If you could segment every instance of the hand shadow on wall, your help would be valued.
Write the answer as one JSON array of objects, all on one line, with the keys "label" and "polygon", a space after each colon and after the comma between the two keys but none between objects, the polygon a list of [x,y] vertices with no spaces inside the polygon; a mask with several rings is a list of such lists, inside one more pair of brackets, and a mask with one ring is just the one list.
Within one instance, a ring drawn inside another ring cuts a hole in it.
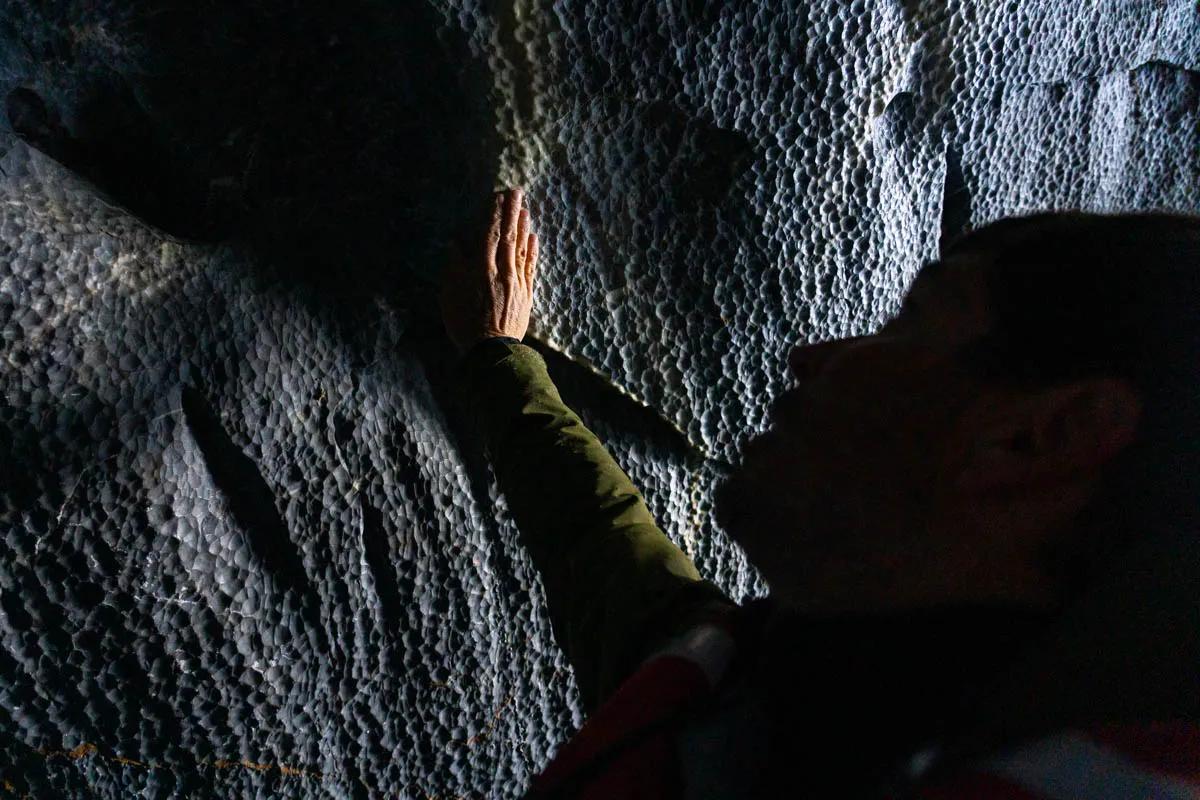
[{"label": "hand shadow on wall", "polygon": [[8,124],[26,142],[92,182],[109,201],[176,238],[207,241],[240,240],[253,246],[263,269],[275,271],[285,284],[308,283],[324,294],[362,296],[403,294],[411,276],[434,277],[444,243],[465,213],[488,201],[498,149],[488,99],[490,84],[485,65],[470,58],[463,32],[449,28],[426,4],[355,0],[332,4],[308,0],[256,0],[226,6],[161,0],[130,10],[121,4],[89,3],[58,14],[21,6],[0,27],[0,73],[16,76],[5,88]]}]

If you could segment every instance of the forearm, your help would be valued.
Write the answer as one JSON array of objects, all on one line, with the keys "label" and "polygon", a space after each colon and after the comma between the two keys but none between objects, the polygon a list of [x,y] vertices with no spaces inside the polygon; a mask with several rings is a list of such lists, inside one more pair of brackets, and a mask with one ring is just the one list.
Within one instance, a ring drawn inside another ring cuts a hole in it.
[{"label": "forearm", "polygon": [[586,704],[594,704],[628,673],[661,628],[670,628],[667,617],[694,603],[724,599],[712,585],[702,582],[692,562],[658,528],[637,489],[579,417],[564,404],[539,355],[529,347],[489,341],[469,354],[460,368],[463,386],[490,454],[495,473],[546,590],[550,614],[559,642],[573,664]]}]

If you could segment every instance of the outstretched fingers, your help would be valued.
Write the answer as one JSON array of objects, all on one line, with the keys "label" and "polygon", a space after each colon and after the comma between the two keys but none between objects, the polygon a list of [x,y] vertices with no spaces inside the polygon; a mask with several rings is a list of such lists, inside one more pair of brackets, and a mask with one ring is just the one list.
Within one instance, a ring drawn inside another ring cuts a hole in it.
[{"label": "outstretched fingers", "polygon": [[504,217],[503,235],[499,255],[504,263],[500,265],[502,279],[513,279],[521,266],[517,259],[518,238],[521,220],[523,201],[523,191],[519,188],[508,191],[506,202]]},{"label": "outstretched fingers", "polygon": [[526,283],[532,293],[536,275],[538,251],[539,249],[537,234],[533,233],[528,234],[527,255],[524,263],[524,267]]},{"label": "outstretched fingers", "polygon": [[500,263],[498,259],[500,255],[506,199],[507,192],[495,193],[491,220],[484,246],[484,260],[487,273],[489,278],[494,278],[497,274]]},{"label": "outstretched fingers", "polygon": [[528,254],[528,250],[531,222],[531,217],[528,209],[521,209],[518,225],[516,244],[516,254],[514,262],[514,276],[528,286],[526,265]]}]

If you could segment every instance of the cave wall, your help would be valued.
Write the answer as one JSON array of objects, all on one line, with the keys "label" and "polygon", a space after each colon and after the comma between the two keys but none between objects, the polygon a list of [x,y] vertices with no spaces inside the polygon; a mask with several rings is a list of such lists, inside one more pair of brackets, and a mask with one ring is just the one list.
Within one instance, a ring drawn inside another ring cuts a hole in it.
[{"label": "cave wall", "polygon": [[4,3],[0,23],[0,93],[36,94],[45,108],[9,104],[0,144],[0,797],[516,797],[582,720],[576,688],[548,627],[541,589],[453,388],[453,354],[440,329],[434,293],[445,243],[478,215],[494,186],[526,185],[544,250],[531,333],[566,396],[640,486],[663,529],[738,600],[765,592],[757,574],[709,518],[711,489],[785,385],[784,355],[791,344],[872,331],[894,311],[914,273],[956,234],[1002,216],[1051,209],[1200,211],[1200,14],[1194,0],[1123,2],[807,2],[436,0],[406,4],[255,2],[233,10],[96,2]]}]

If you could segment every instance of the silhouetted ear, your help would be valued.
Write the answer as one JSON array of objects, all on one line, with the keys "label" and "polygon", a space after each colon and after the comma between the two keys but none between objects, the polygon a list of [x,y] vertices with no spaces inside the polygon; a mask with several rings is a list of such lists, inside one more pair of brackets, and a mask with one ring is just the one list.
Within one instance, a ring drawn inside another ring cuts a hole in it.
[{"label": "silhouetted ear", "polygon": [[966,427],[961,433],[967,444],[955,484],[963,490],[1015,489],[1021,486],[1052,485],[1098,470],[1135,439],[1141,415],[1141,403],[1135,391],[1125,380],[1095,377],[1039,390],[986,394],[964,418]]}]

